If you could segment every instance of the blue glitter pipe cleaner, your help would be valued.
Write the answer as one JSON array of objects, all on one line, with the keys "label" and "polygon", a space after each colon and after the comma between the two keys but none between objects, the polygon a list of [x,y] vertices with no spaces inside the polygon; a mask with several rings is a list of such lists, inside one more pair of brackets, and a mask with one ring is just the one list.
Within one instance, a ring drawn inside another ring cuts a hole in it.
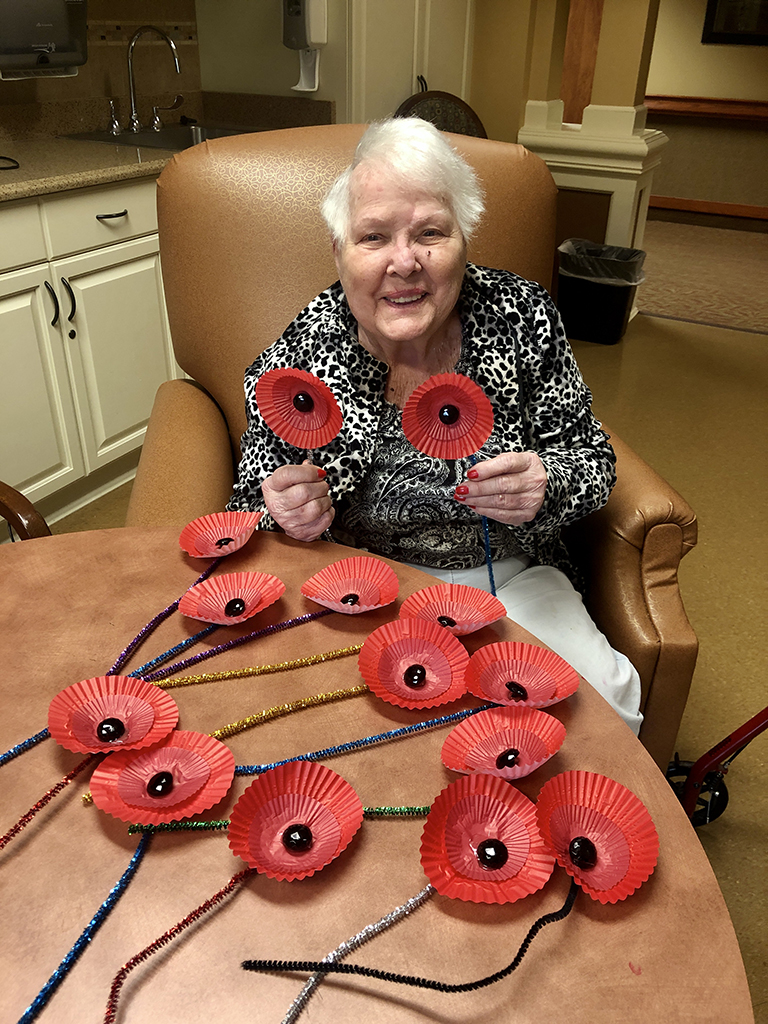
[{"label": "blue glitter pipe cleaner", "polygon": [[153,833],[144,833],[126,870],[112,889],[91,920],[35,999],[25,1011],[17,1024],[29,1024],[38,1017],[84,951],[126,890],[133,878],[147,850]]},{"label": "blue glitter pipe cleaner", "polygon": [[256,765],[240,765],[235,767],[235,776],[258,775],[272,769],[294,761],[315,761],[327,759],[382,743],[402,738],[445,725],[452,724],[494,706],[487,704],[476,708],[467,709],[404,727],[363,738],[268,764]]},{"label": "blue glitter pipe cleaner", "polygon": [[[487,516],[482,516],[481,519],[483,531],[485,555],[489,578],[490,587],[490,591],[493,596],[496,596],[496,588],[493,570],[493,563],[490,542],[490,537]],[[469,456],[470,463],[474,466],[478,462],[474,454]]]}]

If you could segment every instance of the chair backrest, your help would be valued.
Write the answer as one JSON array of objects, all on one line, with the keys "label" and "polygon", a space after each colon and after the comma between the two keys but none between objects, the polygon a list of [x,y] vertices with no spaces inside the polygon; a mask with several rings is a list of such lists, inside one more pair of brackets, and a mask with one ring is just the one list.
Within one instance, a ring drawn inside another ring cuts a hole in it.
[{"label": "chair backrest", "polygon": [[[175,155],[158,179],[158,211],[163,277],[174,348],[178,364],[211,394],[224,412],[236,452],[245,423],[242,383],[244,369],[280,334],[302,308],[337,277],[327,230],[319,212],[320,203],[332,181],[350,161],[365,125],[322,125],[243,135],[206,142]],[[487,212],[470,247],[469,258],[478,264],[510,270],[549,287],[554,257],[556,187],[544,162],[518,145],[452,134],[449,140],[476,169],[486,193]]]},{"label": "chair backrest", "polygon": [[443,91],[425,90],[410,97],[403,102],[394,113],[395,117],[415,116],[428,121],[444,131],[484,138],[488,137],[485,128],[476,112],[459,97]]}]

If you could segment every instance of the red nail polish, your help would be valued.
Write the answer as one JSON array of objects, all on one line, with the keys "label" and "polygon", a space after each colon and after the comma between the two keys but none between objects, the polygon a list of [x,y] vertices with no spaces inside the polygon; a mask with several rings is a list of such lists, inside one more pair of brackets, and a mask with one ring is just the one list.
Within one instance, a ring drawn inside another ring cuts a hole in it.
[{"label": "red nail polish", "polygon": [[471,479],[477,479],[479,474],[477,470],[473,468],[469,470],[467,476]]},{"label": "red nail polish", "polygon": [[462,495],[466,496],[468,493],[468,487],[464,485],[459,485],[455,491],[455,495]]},{"label": "red nail polish", "polygon": [[326,476],[326,472],[323,468],[318,468],[317,471],[319,480],[320,479],[324,479]]}]

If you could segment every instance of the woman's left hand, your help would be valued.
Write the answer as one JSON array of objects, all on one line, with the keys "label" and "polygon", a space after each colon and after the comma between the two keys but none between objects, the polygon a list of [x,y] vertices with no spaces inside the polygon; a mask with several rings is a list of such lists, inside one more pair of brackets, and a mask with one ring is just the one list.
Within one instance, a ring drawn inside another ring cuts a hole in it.
[{"label": "woman's left hand", "polygon": [[532,520],[543,504],[547,482],[547,474],[542,462],[536,453],[529,451],[520,453],[508,452],[485,461],[479,462],[469,471],[467,481],[458,487],[454,493],[456,499],[474,510],[477,514],[511,525],[518,525]]}]

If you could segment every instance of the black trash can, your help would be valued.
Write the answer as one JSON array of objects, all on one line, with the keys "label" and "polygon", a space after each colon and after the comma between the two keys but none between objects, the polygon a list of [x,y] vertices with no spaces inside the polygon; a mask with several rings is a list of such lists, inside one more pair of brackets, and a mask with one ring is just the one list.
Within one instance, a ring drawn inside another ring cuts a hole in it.
[{"label": "black trash can", "polygon": [[558,248],[559,264],[557,304],[568,338],[604,344],[615,344],[622,338],[626,330],[637,287],[644,279],[642,268],[646,253],[642,250],[597,244],[586,239],[567,239]]}]

